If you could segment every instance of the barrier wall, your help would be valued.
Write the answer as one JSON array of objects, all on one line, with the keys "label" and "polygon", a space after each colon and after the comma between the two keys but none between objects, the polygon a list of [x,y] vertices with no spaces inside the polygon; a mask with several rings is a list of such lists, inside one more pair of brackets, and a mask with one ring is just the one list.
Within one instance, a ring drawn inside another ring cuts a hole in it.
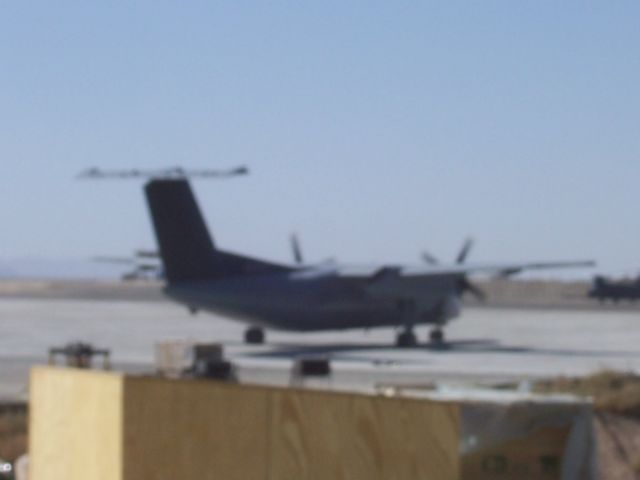
[{"label": "barrier wall", "polygon": [[423,400],[227,384],[210,381],[174,380],[127,376],[101,372],[38,367],[31,374],[30,480],[122,480],[293,479],[297,480],[338,478],[351,479],[457,479],[459,475],[459,431],[458,408],[452,404]]},{"label": "barrier wall", "polygon": [[395,387],[395,393],[401,395],[455,403],[459,406],[460,418],[460,479],[465,480],[590,480],[597,479],[596,458],[596,442],[593,429],[593,408],[590,401],[568,395],[543,395],[517,391],[451,388],[433,391],[412,387]]}]

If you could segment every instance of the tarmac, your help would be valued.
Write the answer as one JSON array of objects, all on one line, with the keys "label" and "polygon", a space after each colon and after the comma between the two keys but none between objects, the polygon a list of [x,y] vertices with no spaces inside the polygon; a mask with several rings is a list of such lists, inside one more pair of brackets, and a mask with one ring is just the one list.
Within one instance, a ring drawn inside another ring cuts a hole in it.
[{"label": "tarmac", "polygon": [[205,312],[193,316],[180,306],[157,298],[144,300],[38,298],[4,295],[0,303],[0,399],[23,399],[28,393],[28,372],[31,365],[47,363],[49,349],[75,341],[89,342],[96,347],[111,349],[114,368],[136,373],[153,373],[153,351],[156,342],[166,340],[191,340],[223,343],[227,357],[236,363],[240,379],[245,382],[288,385],[292,365],[297,357],[321,356],[331,358],[333,374],[326,386],[337,389],[366,390],[390,384],[493,384],[521,382],[543,377],[581,375],[604,369],[640,372],[640,314],[637,310],[544,308],[467,307],[460,318],[446,328],[447,344],[444,348],[427,344],[428,326],[416,329],[424,344],[410,349],[394,348],[395,329],[355,330],[308,334],[267,331],[267,345],[249,346],[242,343],[244,325]]}]

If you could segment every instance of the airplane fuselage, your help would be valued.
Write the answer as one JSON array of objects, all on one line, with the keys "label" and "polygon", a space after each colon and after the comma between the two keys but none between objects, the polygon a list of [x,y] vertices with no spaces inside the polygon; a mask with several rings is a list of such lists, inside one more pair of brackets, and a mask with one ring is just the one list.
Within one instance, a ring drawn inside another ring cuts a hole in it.
[{"label": "airplane fuselage", "polygon": [[459,314],[458,298],[448,282],[402,296],[395,293],[370,295],[365,282],[340,277],[331,273],[305,276],[298,273],[286,272],[233,277],[222,279],[173,283],[164,288],[167,295],[189,307],[192,311],[203,310],[221,314],[253,325],[282,330],[311,331],[388,326],[400,326],[406,324],[433,324],[442,325]]}]

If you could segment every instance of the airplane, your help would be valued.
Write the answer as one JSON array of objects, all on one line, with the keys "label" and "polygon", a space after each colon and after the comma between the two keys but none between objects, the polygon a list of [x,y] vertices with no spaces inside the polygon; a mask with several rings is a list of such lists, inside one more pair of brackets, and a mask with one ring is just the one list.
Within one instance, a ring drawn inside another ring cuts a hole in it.
[{"label": "airplane", "polygon": [[303,265],[297,241],[292,239],[296,261],[294,266],[249,257],[218,248],[208,230],[187,177],[181,178],[151,178],[144,187],[147,202],[165,274],[164,294],[187,307],[191,312],[208,311],[220,314],[248,324],[243,340],[251,345],[265,343],[265,329],[272,329],[304,332],[361,328],[396,327],[398,331],[395,344],[399,347],[413,347],[419,344],[414,330],[417,325],[433,325],[429,337],[435,345],[444,342],[443,326],[460,315],[462,295],[466,292],[482,295],[468,280],[468,275],[481,273],[508,276],[526,270],[594,266],[592,261],[517,263],[474,265],[465,263],[471,244],[466,243],[454,264],[441,264],[432,259],[421,266],[383,265],[368,267],[354,267],[330,261],[314,265]]},{"label": "airplane", "polygon": [[121,275],[122,281],[153,280],[161,279],[164,275],[158,252],[152,250],[140,249],[134,251],[133,256],[129,257],[107,256],[96,256],[92,258],[95,262],[125,265],[130,268]]},{"label": "airplane", "polygon": [[634,280],[627,280],[613,281],[601,276],[596,276],[593,281],[592,287],[588,293],[588,297],[596,299],[601,303],[610,300],[615,303],[622,300],[627,300],[634,302],[640,299],[640,277]]}]

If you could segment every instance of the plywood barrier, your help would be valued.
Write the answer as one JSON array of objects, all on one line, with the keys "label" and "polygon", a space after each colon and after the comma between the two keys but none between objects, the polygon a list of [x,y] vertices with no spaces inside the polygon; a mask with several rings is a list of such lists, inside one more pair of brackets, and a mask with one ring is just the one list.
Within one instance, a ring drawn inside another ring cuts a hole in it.
[{"label": "plywood barrier", "polygon": [[123,407],[122,398],[124,385],[120,376],[101,372],[84,373],[78,370],[46,368],[42,367],[32,372],[30,395],[29,450],[32,455],[30,461],[30,475],[32,479],[75,479],[108,480],[121,478],[123,453],[121,440]]},{"label": "plywood barrier", "polygon": [[453,404],[412,399],[227,384],[208,381],[176,381],[79,370],[38,367],[31,374],[31,423],[30,446],[31,480],[132,480],[283,479],[393,479],[457,479],[459,475],[458,409]]}]

